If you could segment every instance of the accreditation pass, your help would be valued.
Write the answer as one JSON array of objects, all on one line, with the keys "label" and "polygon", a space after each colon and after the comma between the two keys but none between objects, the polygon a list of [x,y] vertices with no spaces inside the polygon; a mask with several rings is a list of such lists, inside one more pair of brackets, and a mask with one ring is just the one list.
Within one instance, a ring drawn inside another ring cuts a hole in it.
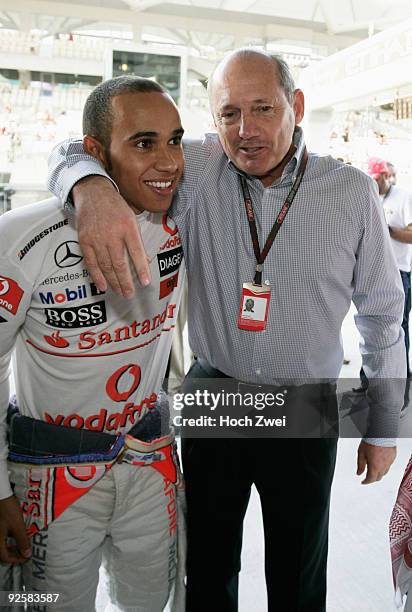
[{"label": "accreditation pass", "polygon": [[261,331],[265,330],[267,322],[270,298],[270,286],[266,283],[259,285],[252,282],[243,283],[238,319],[238,328],[243,330],[254,331]]}]

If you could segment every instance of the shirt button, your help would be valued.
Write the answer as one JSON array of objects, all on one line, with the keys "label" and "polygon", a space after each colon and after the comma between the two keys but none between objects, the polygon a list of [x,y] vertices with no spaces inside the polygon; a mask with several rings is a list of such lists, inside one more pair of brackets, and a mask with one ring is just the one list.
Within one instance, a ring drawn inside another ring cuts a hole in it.
[{"label": "shirt button", "polygon": [[256,374],[259,375],[261,374],[261,369],[259,368],[256,369]]}]

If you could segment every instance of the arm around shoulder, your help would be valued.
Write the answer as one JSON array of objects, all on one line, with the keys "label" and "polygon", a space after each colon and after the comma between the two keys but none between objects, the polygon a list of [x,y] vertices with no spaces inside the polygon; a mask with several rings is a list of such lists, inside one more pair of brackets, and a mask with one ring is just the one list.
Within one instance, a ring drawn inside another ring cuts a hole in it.
[{"label": "arm around shoulder", "polygon": [[49,159],[48,187],[65,205],[71,194],[75,206],[80,245],[85,259],[85,263],[93,280],[100,290],[106,290],[108,283],[116,293],[122,294],[126,297],[132,297],[134,293],[134,286],[131,275],[127,254],[129,254],[143,286],[150,283],[150,274],[142,242],[134,214],[118,192],[117,187],[98,160],[85,152],[82,140],[68,140],[54,147]]}]

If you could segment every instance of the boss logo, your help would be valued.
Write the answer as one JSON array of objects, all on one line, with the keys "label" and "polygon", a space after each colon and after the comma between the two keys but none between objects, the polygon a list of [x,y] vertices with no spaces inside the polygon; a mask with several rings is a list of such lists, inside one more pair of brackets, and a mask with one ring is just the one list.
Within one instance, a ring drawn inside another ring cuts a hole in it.
[{"label": "boss logo", "polygon": [[107,321],[105,303],[106,302],[102,301],[92,304],[84,305],[79,307],[65,308],[53,308],[45,309],[46,319],[46,323],[52,327],[59,328],[77,328],[88,327],[100,324]]}]

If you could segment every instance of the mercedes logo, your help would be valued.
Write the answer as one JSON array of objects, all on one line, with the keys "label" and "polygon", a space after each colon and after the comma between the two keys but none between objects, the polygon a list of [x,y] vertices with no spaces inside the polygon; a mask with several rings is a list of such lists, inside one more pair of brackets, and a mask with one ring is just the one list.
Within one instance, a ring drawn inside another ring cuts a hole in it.
[{"label": "mercedes logo", "polygon": [[83,257],[80,252],[79,243],[76,241],[67,241],[59,245],[55,252],[54,256],[55,262],[59,268],[63,268],[72,267],[76,265],[82,261]]},{"label": "mercedes logo", "polygon": [[1,277],[0,278],[0,295],[2,295],[6,294],[9,290],[10,286],[8,281],[5,278]]}]

